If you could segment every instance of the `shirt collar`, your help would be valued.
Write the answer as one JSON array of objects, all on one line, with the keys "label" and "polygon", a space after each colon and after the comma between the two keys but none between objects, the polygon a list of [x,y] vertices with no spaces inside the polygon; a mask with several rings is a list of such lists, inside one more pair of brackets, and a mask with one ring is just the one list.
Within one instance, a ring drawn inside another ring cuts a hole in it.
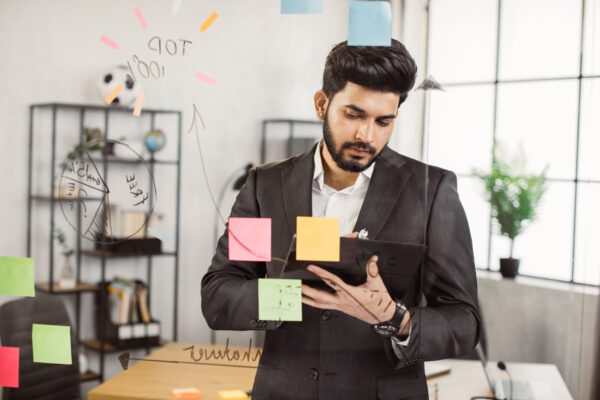
[{"label": "shirt collar", "polygon": [[[315,151],[314,158],[314,165],[313,184],[315,184],[320,191],[323,191],[325,185],[324,182],[324,172],[321,154],[321,149],[323,145],[323,140],[320,140]],[[375,164],[374,162],[365,170],[361,172],[354,185],[347,189],[358,186],[365,183],[368,184],[371,178]]]}]

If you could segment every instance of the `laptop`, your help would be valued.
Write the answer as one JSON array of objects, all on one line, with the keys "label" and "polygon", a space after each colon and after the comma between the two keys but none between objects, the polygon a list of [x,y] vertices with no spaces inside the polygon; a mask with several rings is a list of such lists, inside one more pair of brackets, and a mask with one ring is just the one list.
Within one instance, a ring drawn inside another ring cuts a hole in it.
[{"label": "laptop", "polygon": [[295,248],[296,239],[294,235],[280,278],[289,279],[301,279],[305,284],[315,287],[327,287],[318,276],[305,269],[308,265],[313,264],[321,267],[335,274],[348,284],[355,286],[365,283],[367,278],[366,265],[371,256],[377,255],[379,272],[386,285],[387,289],[397,298],[403,298],[406,293],[418,290],[418,283],[419,271],[424,259],[425,251],[425,245],[406,243],[401,243],[385,241],[340,237],[340,262],[332,262],[297,260]]},{"label": "laptop", "polygon": [[496,400],[536,400],[529,382],[525,381],[518,381],[512,380],[512,388],[511,385],[511,381],[507,380],[496,380],[490,368],[486,357],[479,343],[476,347],[477,354],[482,364],[485,375],[491,390]]}]

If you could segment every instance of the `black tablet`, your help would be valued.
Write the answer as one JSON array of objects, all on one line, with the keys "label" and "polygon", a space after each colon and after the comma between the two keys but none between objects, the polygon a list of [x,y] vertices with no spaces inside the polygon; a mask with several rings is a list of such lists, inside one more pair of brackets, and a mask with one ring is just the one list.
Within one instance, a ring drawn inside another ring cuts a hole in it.
[{"label": "black tablet", "polygon": [[366,266],[367,262],[372,255],[378,255],[378,263],[379,271],[388,290],[401,298],[409,288],[414,288],[417,281],[419,269],[424,260],[425,246],[420,244],[390,242],[374,240],[366,240],[342,237],[340,245],[340,262],[304,261],[296,260],[295,243],[293,243],[285,266],[279,278],[290,279],[300,279],[306,284],[313,286],[323,286],[320,278],[306,269],[308,265],[313,264],[321,267],[337,275],[348,284],[355,286],[365,283],[367,276]]}]

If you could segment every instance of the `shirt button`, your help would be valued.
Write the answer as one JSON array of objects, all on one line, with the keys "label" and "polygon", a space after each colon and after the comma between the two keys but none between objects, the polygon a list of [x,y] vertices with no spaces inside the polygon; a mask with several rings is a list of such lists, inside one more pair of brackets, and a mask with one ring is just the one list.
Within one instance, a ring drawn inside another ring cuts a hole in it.
[{"label": "shirt button", "polygon": [[310,374],[309,374],[311,379],[315,380],[315,381],[319,379],[319,373],[317,369],[313,368],[310,370]]},{"label": "shirt button", "polygon": [[330,319],[331,317],[331,312],[329,310],[325,310],[321,312],[321,319],[322,321],[326,321]]}]

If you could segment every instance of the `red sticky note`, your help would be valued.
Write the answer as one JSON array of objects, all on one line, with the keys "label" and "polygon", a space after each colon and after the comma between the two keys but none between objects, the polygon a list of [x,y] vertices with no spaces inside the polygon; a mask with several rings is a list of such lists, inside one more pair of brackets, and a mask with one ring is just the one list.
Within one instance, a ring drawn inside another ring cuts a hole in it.
[{"label": "red sticky note", "polygon": [[19,348],[13,347],[0,347],[0,386],[6,387],[17,388],[19,387]]},{"label": "red sticky note", "polygon": [[228,228],[229,244],[229,259],[233,261],[271,261],[271,218],[229,218]]}]

